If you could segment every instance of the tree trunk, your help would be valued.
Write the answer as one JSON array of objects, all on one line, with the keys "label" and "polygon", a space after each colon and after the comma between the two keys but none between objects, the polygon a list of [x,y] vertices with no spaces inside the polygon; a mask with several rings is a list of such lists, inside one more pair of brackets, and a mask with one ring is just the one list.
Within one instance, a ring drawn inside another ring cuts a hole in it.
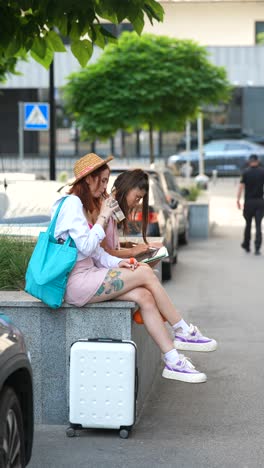
[{"label": "tree trunk", "polygon": [[141,130],[139,128],[136,132],[136,153],[137,157],[140,157],[141,155],[141,151],[140,138],[140,134]]},{"label": "tree trunk", "polygon": [[113,156],[115,152],[115,141],[114,137],[111,137],[110,140],[110,151]]},{"label": "tree trunk", "polygon": [[149,148],[150,164],[154,163],[154,152],[153,135],[153,127],[151,123],[149,125]]},{"label": "tree trunk", "polygon": [[91,152],[94,153],[96,152],[96,144],[95,140],[91,142]]},{"label": "tree trunk", "polygon": [[158,149],[159,147],[159,157],[162,158],[163,144],[163,138],[162,140],[163,134],[161,130],[159,132]]},{"label": "tree trunk", "polygon": [[121,131],[121,158],[125,158],[126,156],[126,152],[125,137],[125,133],[122,129]]}]

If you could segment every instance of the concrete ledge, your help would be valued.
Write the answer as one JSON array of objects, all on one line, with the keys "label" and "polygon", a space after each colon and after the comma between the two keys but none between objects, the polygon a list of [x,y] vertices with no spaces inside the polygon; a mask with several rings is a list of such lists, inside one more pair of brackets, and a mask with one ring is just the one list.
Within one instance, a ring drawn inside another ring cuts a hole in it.
[{"label": "concrete ledge", "polygon": [[35,424],[51,424],[58,425],[68,423],[68,390],[69,356],[70,347],[73,342],[81,338],[96,338],[103,337],[132,340],[137,344],[138,352],[139,382],[138,409],[139,411],[144,401],[149,392],[160,362],[160,351],[146,331],[144,326],[136,324],[132,319],[132,312],[136,306],[135,302],[113,301],[91,304],[81,308],[77,308],[64,303],[62,308],[54,311],[41,302],[24,292],[8,291],[0,291],[0,310],[11,318],[14,323],[20,328],[24,335],[28,349],[31,355],[34,381]]},{"label": "concrete ledge", "polygon": [[190,238],[194,238],[207,239],[209,236],[209,201],[204,201],[200,202],[199,201],[195,202],[189,202],[189,234]]}]

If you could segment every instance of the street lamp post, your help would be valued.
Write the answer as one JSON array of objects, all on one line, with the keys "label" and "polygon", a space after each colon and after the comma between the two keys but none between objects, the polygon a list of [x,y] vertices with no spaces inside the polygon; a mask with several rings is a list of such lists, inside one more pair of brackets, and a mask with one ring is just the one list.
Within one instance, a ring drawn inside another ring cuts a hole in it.
[{"label": "street lamp post", "polygon": [[186,122],[185,133],[186,147],[185,145],[186,155],[186,178],[189,184],[190,181],[191,171],[190,155],[191,147],[191,124],[190,120],[187,120]]},{"label": "street lamp post", "polygon": [[197,119],[197,127],[198,139],[199,161],[199,172],[198,176],[196,176],[195,180],[197,185],[203,189],[207,189],[208,185],[209,178],[205,175],[204,170],[204,160],[203,139],[203,117],[202,112],[200,112]]}]

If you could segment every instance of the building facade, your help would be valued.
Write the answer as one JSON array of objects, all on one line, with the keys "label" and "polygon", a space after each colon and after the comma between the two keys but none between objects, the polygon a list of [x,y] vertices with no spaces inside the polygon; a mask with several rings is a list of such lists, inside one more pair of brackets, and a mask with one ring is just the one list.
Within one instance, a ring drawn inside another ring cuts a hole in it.
[{"label": "building facade", "polygon": [[[184,0],[160,1],[165,11],[164,23],[155,22],[153,27],[146,19],[144,32],[184,39],[192,39],[207,47],[210,59],[215,65],[224,66],[227,70],[228,77],[234,88],[233,98],[228,105],[221,104],[207,109],[205,115],[205,126],[228,127],[241,128],[245,133],[256,134],[264,136],[264,44],[258,43],[264,30],[264,5],[263,1],[242,0],[232,1],[228,0],[218,1]],[[44,101],[48,100],[49,72],[32,60],[28,62],[21,62],[18,67],[19,75],[10,76],[6,83],[0,85],[0,118],[2,123],[0,129],[0,150],[2,154],[14,155],[18,154],[18,101]],[[65,134],[63,126],[68,131],[69,122],[64,119],[60,90],[65,83],[69,74],[81,68],[67,47],[67,53],[56,54],[54,66],[55,72],[55,83],[57,103],[57,121],[61,136]],[[47,146],[47,135],[40,132],[25,132],[25,153],[39,155]],[[61,152],[74,151],[74,143],[70,143],[68,140],[61,144]],[[167,145],[167,153],[173,152],[176,147],[173,142]],[[101,52],[96,48],[91,61],[96,61]],[[165,145],[166,134],[162,140]],[[107,152],[110,146],[105,145]]]}]

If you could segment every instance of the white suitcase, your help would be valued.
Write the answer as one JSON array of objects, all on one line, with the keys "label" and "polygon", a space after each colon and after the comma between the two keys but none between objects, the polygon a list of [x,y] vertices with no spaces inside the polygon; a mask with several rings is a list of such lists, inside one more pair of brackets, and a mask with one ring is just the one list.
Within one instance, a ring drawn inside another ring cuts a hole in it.
[{"label": "white suitcase", "polygon": [[119,429],[120,437],[127,438],[136,418],[136,401],[138,384],[137,361],[137,352],[135,343],[130,341],[107,339],[90,339],[86,340],[79,340],[72,344],[70,352],[70,374],[69,397],[69,419],[70,425],[65,433],[70,437],[75,435],[75,428],[100,428]]}]

